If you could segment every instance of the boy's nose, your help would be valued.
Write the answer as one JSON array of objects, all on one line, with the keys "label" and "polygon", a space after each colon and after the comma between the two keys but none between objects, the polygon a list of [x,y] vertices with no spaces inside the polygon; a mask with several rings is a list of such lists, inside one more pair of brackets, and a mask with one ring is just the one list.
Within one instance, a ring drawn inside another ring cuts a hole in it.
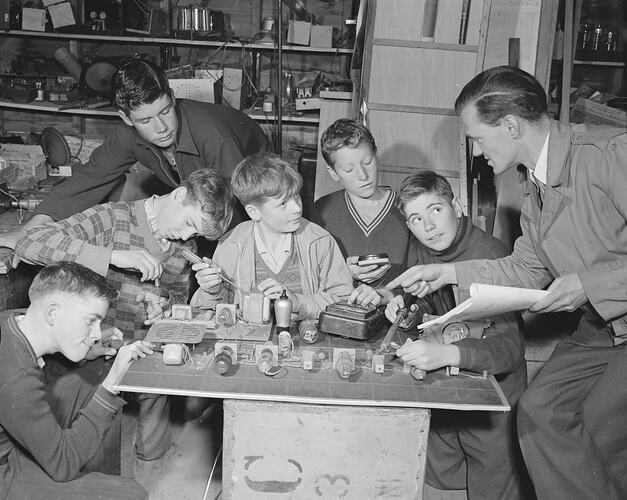
[{"label": "boy's nose", "polygon": [[472,145],[472,155],[476,157],[483,155],[483,152],[479,146],[476,142],[473,142]]}]

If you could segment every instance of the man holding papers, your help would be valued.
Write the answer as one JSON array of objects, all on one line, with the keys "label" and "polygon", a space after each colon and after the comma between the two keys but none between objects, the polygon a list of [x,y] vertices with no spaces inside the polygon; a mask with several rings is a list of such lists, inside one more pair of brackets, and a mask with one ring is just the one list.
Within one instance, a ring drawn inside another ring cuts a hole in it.
[{"label": "man holding papers", "polygon": [[627,135],[624,129],[578,125],[565,126],[549,118],[544,89],[532,76],[516,68],[503,66],[484,71],[464,87],[455,104],[466,134],[473,144],[473,155],[484,155],[496,174],[522,164],[528,171],[520,220],[522,232],[511,255],[504,258],[413,267],[387,285],[389,289],[402,285],[404,291],[423,296],[448,284],[457,284],[463,290],[474,282],[542,289],[548,285],[548,294],[528,309],[534,312],[570,311],[578,316],[578,324],[572,335],[559,343],[546,365],[521,398],[518,411],[518,432],[522,450],[538,498],[565,499],[582,498],[627,499],[627,427],[623,424],[627,409],[627,230]]}]

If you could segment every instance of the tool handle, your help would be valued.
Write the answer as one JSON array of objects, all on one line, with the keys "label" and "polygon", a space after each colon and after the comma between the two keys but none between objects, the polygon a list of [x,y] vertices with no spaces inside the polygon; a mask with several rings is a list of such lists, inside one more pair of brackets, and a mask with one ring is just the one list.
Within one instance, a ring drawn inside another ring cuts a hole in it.
[{"label": "tool handle", "polygon": [[181,251],[184,257],[189,261],[194,264],[200,263],[204,262],[202,258],[190,251],[184,248]]}]

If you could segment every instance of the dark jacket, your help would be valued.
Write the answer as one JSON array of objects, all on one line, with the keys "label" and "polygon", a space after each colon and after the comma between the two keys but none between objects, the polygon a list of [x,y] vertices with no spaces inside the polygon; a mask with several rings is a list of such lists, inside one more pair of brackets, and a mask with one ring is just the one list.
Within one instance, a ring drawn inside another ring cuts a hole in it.
[{"label": "dark jacket", "polygon": [[[188,100],[176,100],[176,109],[179,125],[175,155],[176,163],[181,181],[200,168],[210,168],[229,179],[236,165],[245,157],[254,153],[265,152],[268,148],[267,138],[257,123],[243,113],[225,106]],[[46,214],[58,221],[102,202],[131,167],[138,161],[153,172],[168,187],[173,188],[178,185],[178,181],[173,174],[160,148],[142,139],[134,128],[120,122],[100,146],[94,150],[87,164],[79,168],[70,179],[55,188],[37,208],[36,213]]]}]

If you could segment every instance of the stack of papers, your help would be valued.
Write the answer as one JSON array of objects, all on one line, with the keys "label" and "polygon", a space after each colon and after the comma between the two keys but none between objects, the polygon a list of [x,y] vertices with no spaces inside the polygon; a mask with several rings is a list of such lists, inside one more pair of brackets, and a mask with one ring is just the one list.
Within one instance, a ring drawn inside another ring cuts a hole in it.
[{"label": "stack of papers", "polygon": [[470,298],[445,314],[436,318],[423,323],[416,328],[423,329],[434,325],[459,321],[479,319],[488,319],[505,313],[523,310],[528,308],[546,296],[548,292],[544,290],[531,289],[473,283],[470,287]]}]

